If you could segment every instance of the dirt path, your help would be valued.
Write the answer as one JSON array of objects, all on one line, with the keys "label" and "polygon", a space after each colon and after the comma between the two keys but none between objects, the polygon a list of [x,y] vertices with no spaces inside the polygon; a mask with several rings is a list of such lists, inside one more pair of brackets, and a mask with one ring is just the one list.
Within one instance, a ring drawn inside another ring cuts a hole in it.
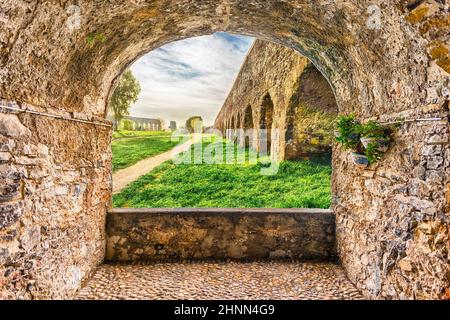
[{"label": "dirt path", "polygon": [[167,161],[171,160],[173,155],[176,154],[187,151],[193,143],[193,139],[170,150],[161,154],[151,157],[144,159],[133,165],[127,168],[120,170],[113,174],[113,194],[118,193],[124,189],[127,185],[136,180],[143,175],[147,174],[156,167]]}]

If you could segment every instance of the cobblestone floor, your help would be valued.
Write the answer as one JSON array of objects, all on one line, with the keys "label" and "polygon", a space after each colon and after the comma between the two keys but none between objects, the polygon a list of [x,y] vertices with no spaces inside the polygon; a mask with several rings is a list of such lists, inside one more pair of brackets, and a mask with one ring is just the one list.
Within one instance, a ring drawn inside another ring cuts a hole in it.
[{"label": "cobblestone floor", "polygon": [[92,278],[87,281],[76,299],[146,299],[155,300],[162,299],[166,300],[179,299],[195,300],[204,299],[241,299],[245,300],[260,299],[359,299],[363,298],[347,278],[340,266],[330,263],[269,262],[238,263],[234,262],[221,263],[205,262],[196,262],[192,263],[171,263],[120,265],[101,265]]}]

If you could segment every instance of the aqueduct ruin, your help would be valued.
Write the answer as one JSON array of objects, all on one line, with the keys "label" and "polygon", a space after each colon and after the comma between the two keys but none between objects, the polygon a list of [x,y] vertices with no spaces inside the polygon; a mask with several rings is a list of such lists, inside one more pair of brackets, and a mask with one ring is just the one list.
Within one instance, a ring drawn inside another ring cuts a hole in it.
[{"label": "aqueduct ruin", "polygon": [[[338,110],[333,92],[327,81],[312,63],[295,51],[279,45],[263,41],[257,40],[250,51],[243,65],[231,91],[215,121],[215,127],[232,139],[241,140],[243,133],[240,129],[245,130],[252,129],[251,133],[245,135],[245,139],[250,139],[252,147],[257,150],[265,149],[269,154],[273,146],[279,160],[286,159],[296,159],[323,153],[330,153],[333,133],[332,122],[337,116]],[[273,129],[277,129],[281,132],[278,137]]]},{"label": "aqueduct ruin", "polygon": [[372,118],[387,122],[403,117],[407,120],[396,133],[394,146],[380,163],[363,170],[354,168],[346,151],[335,148],[333,159],[333,209],[336,216],[337,242],[340,259],[351,281],[368,296],[379,298],[443,298],[449,289],[449,237],[450,163],[448,111],[450,71],[448,2],[435,0],[417,1],[384,0],[314,1],[305,0],[265,1],[218,0],[93,1],[48,1],[0,0],[0,7],[0,163],[0,298],[70,298],[82,281],[104,258],[106,213],[110,205],[111,183],[110,123],[105,121],[107,102],[117,78],[128,65],[147,52],[171,41],[218,31],[225,31],[254,36],[293,48],[309,58],[332,86],[340,113],[356,113],[361,120]]}]

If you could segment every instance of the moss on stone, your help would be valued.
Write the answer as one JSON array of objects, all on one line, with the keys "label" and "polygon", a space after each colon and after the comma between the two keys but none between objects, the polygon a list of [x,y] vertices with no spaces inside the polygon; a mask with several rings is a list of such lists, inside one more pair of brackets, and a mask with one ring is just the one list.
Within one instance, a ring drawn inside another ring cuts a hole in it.
[{"label": "moss on stone", "polygon": [[336,116],[322,111],[316,110],[306,105],[300,105],[297,109],[295,120],[295,134],[302,154],[317,153],[326,151],[331,149],[333,138],[333,122]]}]

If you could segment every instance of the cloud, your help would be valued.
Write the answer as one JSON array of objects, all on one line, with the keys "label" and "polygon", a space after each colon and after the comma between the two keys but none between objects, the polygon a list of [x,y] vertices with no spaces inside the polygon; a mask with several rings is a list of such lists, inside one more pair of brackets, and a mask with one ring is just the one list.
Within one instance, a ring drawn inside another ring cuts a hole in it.
[{"label": "cloud", "polygon": [[216,33],[209,36],[197,37],[171,43],[151,52],[136,62],[131,68],[134,74],[140,82],[142,90],[138,101],[131,109],[131,115],[152,118],[161,117],[167,121],[174,120],[180,125],[189,117],[193,115],[199,115],[203,117],[206,125],[212,125],[216,116],[219,111],[231,88],[248,51],[254,40],[253,38],[223,33]]}]

